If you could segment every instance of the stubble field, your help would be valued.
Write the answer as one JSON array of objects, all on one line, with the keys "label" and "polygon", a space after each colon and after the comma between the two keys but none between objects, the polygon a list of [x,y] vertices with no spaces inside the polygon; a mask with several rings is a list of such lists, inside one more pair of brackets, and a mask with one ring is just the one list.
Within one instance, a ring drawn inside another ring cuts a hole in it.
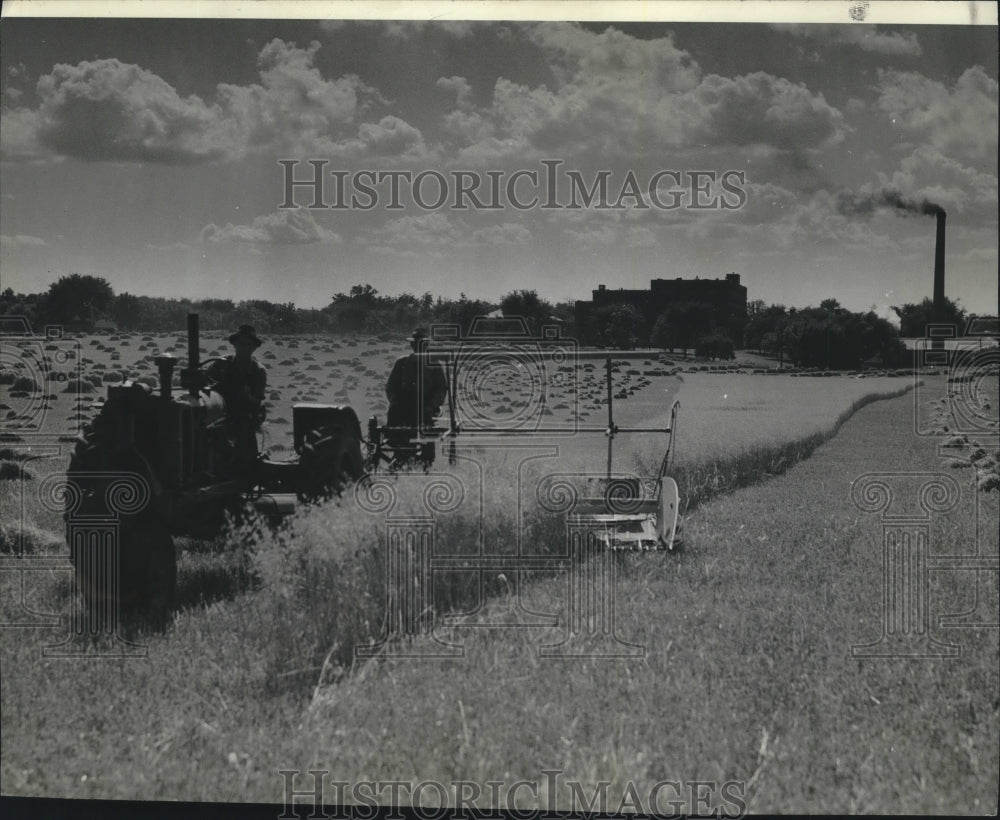
[{"label": "stubble field", "polygon": [[[297,514],[281,532],[249,526],[211,544],[180,539],[180,608],[167,632],[138,635],[144,658],[100,659],[101,645],[75,646],[94,657],[44,657],[42,646],[60,642],[71,605],[68,561],[27,572],[3,563],[3,793],[69,797],[281,801],[284,769],[326,769],[334,781],[470,781],[481,786],[486,808],[486,781],[540,780],[542,769],[556,769],[590,795],[608,783],[608,810],[618,808],[631,783],[645,811],[657,781],[729,783],[751,811],[996,811],[998,727],[997,632],[979,615],[996,591],[996,572],[932,572],[931,599],[938,612],[972,612],[969,629],[935,631],[963,648],[961,659],[855,659],[850,646],[877,638],[881,621],[879,520],[850,503],[850,482],[869,471],[948,471],[961,481],[958,507],[932,518],[932,536],[943,550],[996,555],[997,493],[975,490],[985,459],[972,459],[974,443],[996,462],[994,438],[916,437],[915,429],[949,394],[945,377],[931,376],[912,393],[913,376],[767,375],[751,366],[711,371],[651,356],[616,361],[617,424],[660,426],[674,398],[681,402],[673,472],[682,486],[684,544],[678,553],[627,556],[616,563],[612,586],[617,635],[644,649],[630,658],[541,658],[537,647],[565,640],[568,602],[564,572],[444,578],[434,598],[465,614],[411,645],[462,645],[462,656],[354,662],[354,647],[379,643],[386,631],[384,515],[360,512],[352,495]],[[385,412],[383,382],[402,340],[273,339],[256,354],[269,371],[269,420],[262,444],[277,456],[291,449],[291,405],[299,400],[351,404],[362,418]],[[463,495],[436,525],[441,548],[545,553],[562,545],[562,524],[531,510],[517,448],[484,449],[471,437],[454,469],[439,461],[433,472],[453,474]],[[45,475],[65,469],[70,443],[58,440],[58,453],[25,436],[4,443],[3,550],[57,561],[64,552],[59,514],[44,509],[31,490]],[[78,340],[85,386],[48,389],[46,424],[73,426],[97,413],[105,385],[127,374],[153,378],[151,356],[170,348],[183,357],[183,339],[135,336]],[[544,419],[571,430],[606,422],[602,362],[583,360],[568,380],[546,385]],[[594,473],[606,467],[607,443],[599,433],[532,437],[527,450],[546,471]],[[509,367],[474,382],[479,411],[500,425],[530,410],[538,396]],[[660,460],[664,435],[618,436],[614,469],[649,474]],[[429,476],[399,479],[397,513],[422,513]],[[523,791],[505,807],[575,808],[562,797]],[[4,433],[17,435],[19,392],[4,384]],[[217,335],[203,336],[204,355],[225,355],[228,345]],[[956,458],[943,461],[937,445],[951,439]],[[862,408],[868,396],[906,394]],[[693,794],[684,794],[680,811],[696,811]],[[584,639],[600,640],[600,630],[583,625]]]}]

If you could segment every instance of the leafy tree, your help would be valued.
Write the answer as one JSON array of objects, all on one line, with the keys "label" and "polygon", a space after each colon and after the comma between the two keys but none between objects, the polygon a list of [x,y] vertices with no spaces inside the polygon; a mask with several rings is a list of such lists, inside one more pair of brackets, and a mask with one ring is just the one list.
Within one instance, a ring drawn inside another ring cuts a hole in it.
[{"label": "leafy tree", "polygon": [[673,350],[673,345],[671,333],[671,325],[668,313],[664,312],[658,316],[653,325],[650,335],[650,344],[655,347]]},{"label": "leafy tree", "polygon": [[782,331],[786,323],[788,314],[785,307],[781,305],[765,306],[763,301],[754,302],[755,310],[749,316],[744,332],[744,343],[747,349],[753,349],[764,352],[777,352],[780,344]]},{"label": "leafy tree", "polygon": [[352,286],[349,295],[341,292],[334,295],[328,309],[336,329],[341,332],[357,332],[364,329],[370,312],[377,302],[377,290],[369,284],[359,284]]},{"label": "leafy tree", "polygon": [[475,317],[484,316],[496,309],[496,304],[481,300],[471,299],[463,292],[457,301],[451,300],[440,300],[435,309],[435,321],[459,325],[463,335],[470,333]]},{"label": "leafy tree", "polygon": [[28,321],[32,328],[36,329],[42,322],[39,315],[40,302],[42,297],[38,294],[28,294],[14,293],[13,288],[7,287],[0,295],[0,315],[11,317],[25,317]]},{"label": "leafy tree", "polygon": [[139,308],[140,298],[128,292],[124,292],[115,296],[111,311],[111,316],[117,327],[126,330],[141,329]]},{"label": "leafy tree", "polygon": [[369,284],[358,284],[351,287],[350,297],[353,302],[368,305],[376,305],[380,300],[377,289]]},{"label": "leafy tree", "polygon": [[732,339],[726,334],[719,332],[714,332],[700,336],[696,343],[696,356],[714,359],[723,359],[730,360],[735,358],[734,345]]},{"label": "leafy tree", "polygon": [[639,343],[642,337],[644,318],[641,312],[631,304],[619,304],[604,307],[595,312],[596,326],[596,340],[598,344],[614,349],[634,349]]},{"label": "leafy tree", "polygon": [[757,347],[759,351],[771,354],[778,354],[782,346],[782,333],[779,331],[770,331],[763,334]]},{"label": "leafy tree", "polygon": [[[893,306],[892,309],[900,319],[900,328],[899,335],[905,338],[925,337],[928,325],[934,322],[933,315],[933,299],[926,297],[919,303],[908,303],[901,306]],[[960,334],[965,326],[966,312],[957,302],[945,297],[942,313],[939,322],[956,325]]]},{"label": "leafy tree", "polygon": [[541,331],[542,326],[548,323],[553,311],[552,305],[547,301],[540,298],[535,290],[522,289],[509,292],[501,300],[500,306],[505,317],[521,317],[525,319],[532,334],[537,336]]},{"label": "leafy tree", "polygon": [[572,338],[576,338],[579,331],[576,325],[576,310],[574,301],[563,301],[555,304],[552,308],[552,316],[561,321],[561,329],[563,337]]},{"label": "leafy tree", "polygon": [[105,278],[73,273],[60,279],[51,285],[44,299],[44,314],[46,321],[57,323],[69,323],[80,320],[92,322],[101,317],[111,308],[115,293]]},{"label": "leafy tree", "polygon": [[348,294],[341,292],[336,293],[332,298],[331,305],[340,304],[346,302],[353,302],[357,304],[361,304],[374,305],[380,298],[377,290],[371,284],[357,284],[352,286]]},{"label": "leafy tree", "polygon": [[693,345],[698,337],[714,330],[714,321],[715,309],[711,304],[695,301],[686,301],[669,304],[665,311],[671,350],[676,346],[685,350]]},{"label": "leafy tree", "polygon": [[808,308],[789,315],[781,335],[783,346],[794,363],[804,367],[853,368],[874,357],[880,357],[886,365],[895,366],[903,360],[903,347],[893,326],[872,311],[857,313],[838,307],[834,311],[822,307]]},{"label": "leafy tree", "polygon": [[199,309],[202,313],[209,311],[216,311],[222,313],[232,312],[235,306],[232,300],[228,299],[220,299],[210,298],[208,299],[202,299],[197,302]]}]

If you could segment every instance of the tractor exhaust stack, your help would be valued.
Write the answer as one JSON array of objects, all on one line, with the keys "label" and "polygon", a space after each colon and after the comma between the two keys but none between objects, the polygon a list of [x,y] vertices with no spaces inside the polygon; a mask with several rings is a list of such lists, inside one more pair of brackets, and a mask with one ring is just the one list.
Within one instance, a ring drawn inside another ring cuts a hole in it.
[{"label": "tractor exhaust stack", "polygon": [[188,375],[187,384],[189,395],[195,399],[199,393],[198,373],[200,366],[199,339],[199,315],[194,313],[188,313],[187,320],[188,362],[187,371]]},{"label": "tractor exhaust stack", "polygon": [[172,376],[176,361],[175,357],[168,355],[164,355],[155,357],[154,362],[158,368],[160,392],[160,396],[164,401],[169,402],[172,398]]}]

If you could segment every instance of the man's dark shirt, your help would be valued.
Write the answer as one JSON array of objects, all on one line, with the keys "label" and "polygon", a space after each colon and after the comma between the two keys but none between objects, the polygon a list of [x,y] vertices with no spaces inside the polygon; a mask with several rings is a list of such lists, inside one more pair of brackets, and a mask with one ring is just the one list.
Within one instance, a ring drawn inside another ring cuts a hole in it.
[{"label": "man's dark shirt", "polygon": [[439,412],[448,392],[447,377],[443,366],[426,356],[413,353],[401,357],[394,363],[386,387],[386,393],[389,400],[389,425],[412,426],[418,423],[429,424]]},{"label": "man's dark shirt", "polygon": [[235,357],[231,356],[215,362],[207,367],[207,375],[215,384],[215,389],[225,398],[227,418],[240,427],[246,426],[255,430],[263,422],[265,413],[263,405],[265,399],[267,378],[265,369],[252,358],[245,366],[240,366]]}]

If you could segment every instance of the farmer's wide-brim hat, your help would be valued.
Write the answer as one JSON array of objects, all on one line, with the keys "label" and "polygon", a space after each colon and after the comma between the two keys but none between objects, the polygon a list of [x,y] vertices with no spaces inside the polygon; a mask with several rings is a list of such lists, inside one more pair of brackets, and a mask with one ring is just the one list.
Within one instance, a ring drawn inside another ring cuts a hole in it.
[{"label": "farmer's wide-brim hat", "polygon": [[229,336],[229,342],[234,345],[242,341],[248,341],[253,343],[254,348],[261,346],[262,342],[257,336],[254,329],[251,325],[240,325],[238,331]]},{"label": "farmer's wide-brim hat", "polygon": [[427,331],[423,328],[416,328],[411,334],[408,341],[415,342],[419,342],[428,339],[428,335]]}]

